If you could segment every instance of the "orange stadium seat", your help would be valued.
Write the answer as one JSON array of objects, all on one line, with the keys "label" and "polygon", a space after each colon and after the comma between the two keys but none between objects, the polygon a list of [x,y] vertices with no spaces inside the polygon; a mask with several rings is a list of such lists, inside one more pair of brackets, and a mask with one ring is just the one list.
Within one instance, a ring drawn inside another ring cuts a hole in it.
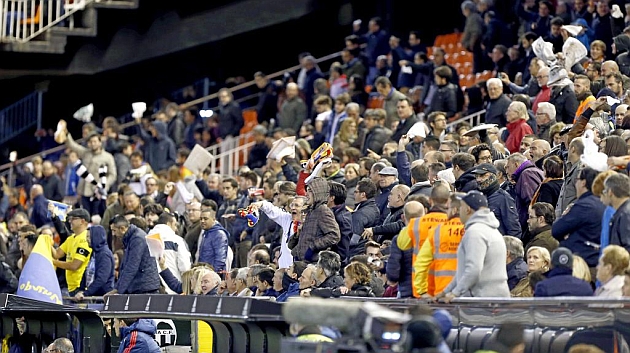
[{"label": "orange stadium seat", "polygon": [[244,125],[242,129],[241,130],[241,134],[245,134],[251,131],[258,123],[256,110],[246,110],[242,113],[244,121]]},{"label": "orange stadium seat", "polygon": [[384,104],[384,99],[382,96],[378,95],[373,95],[375,96],[370,96],[368,100],[367,107],[369,109],[374,109],[383,108]]},{"label": "orange stadium seat", "polygon": [[41,11],[41,5],[37,5],[36,8],[35,13],[33,17],[26,18],[20,21],[20,24],[25,24],[29,25],[34,24],[38,24],[40,23]]}]

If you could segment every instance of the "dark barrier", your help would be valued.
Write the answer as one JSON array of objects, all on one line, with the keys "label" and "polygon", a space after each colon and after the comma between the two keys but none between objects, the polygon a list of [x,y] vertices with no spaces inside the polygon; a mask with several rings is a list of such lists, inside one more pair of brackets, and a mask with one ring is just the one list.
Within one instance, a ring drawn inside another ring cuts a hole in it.
[{"label": "dark barrier", "polygon": [[[138,318],[171,319],[178,327],[178,336],[175,344],[186,345],[186,332],[179,332],[179,327],[196,320],[207,322],[212,330],[212,352],[281,352],[284,337],[288,335],[288,326],[282,315],[283,304],[252,298],[155,295],[117,295],[108,297],[99,311],[71,306],[52,305],[3,293],[0,297],[1,329],[3,336],[26,338],[38,352],[57,337],[72,337],[78,352],[106,352],[115,347],[115,342],[110,346],[101,319],[118,318]],[[562,353],[575,344],[585,342],[596,345],[606,352],[627,352],[627,341],[630,337],[630,301],[619,299],[602,300],[595,298],[533,298],[529,299],[479,298],[460,298],[449,304],[430,304],[431,307],[448,310],[453,318],[453,327],[447,341],[453,352],[473,352],[488,346],[496,335],[498,327],[506,321],[519,322],[525,325],[526,353]],[[404,312],[424,301],[411,299],[401,300],[376,298],[369,300],[396,311]],[[311,346],[312,350],[306,348],[310,344],[293,342],[287,346],[285,339],[284,346],[305,352],[323,350],[316,344]],[[333,302],[365,302],[365,298],[329,299]],[[22,326],[20,318],[25,318]],[[24,331],[20,337],[20,328]]]}]

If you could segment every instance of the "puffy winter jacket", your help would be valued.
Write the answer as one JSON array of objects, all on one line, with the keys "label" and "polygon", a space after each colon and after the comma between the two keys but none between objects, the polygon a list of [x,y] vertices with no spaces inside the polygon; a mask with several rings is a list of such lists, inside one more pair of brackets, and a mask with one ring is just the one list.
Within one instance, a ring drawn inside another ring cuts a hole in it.
[{"label": "puffy winter jacket", "polygon": [[118,349],[118,353],[159,353],[160,350],[159,346],[153,337],[156,332],[156,325],[152,320],[146,319],[140,319],[128,327],[124,327],[120,328],[120,333],[123,338]]},{"label": "puffy winter jacket", "polygon": [[134,225],[130,225],[123,238],[123,242],[125,255],[123,261],[120,266],[119,277],[116,287],[119,294],[137,294],[154,292],[158,291],[160,284],[160,280],[155,259],[150,256],[149,249],[146,240],[146,233]]}]

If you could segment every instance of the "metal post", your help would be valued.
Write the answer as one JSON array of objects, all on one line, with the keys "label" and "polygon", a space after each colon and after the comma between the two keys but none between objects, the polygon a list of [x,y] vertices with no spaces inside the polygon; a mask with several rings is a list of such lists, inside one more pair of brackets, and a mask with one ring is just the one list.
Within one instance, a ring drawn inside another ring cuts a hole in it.
[{"label": "metal post", "polygon": [[[40,130],[42,127],[42,115],[43,95],[43,91],[37,91],[37,130]],[[40,137],[38,135],[37,139],[39,143]]]},{"label": "metal post", "polygon": [[[205,97],[209,95],[210,81],[207,77],[203,79],[203,96]],[[205,110],[209,109],[209,102],[207,99],[203,104],[203,109]]]}]

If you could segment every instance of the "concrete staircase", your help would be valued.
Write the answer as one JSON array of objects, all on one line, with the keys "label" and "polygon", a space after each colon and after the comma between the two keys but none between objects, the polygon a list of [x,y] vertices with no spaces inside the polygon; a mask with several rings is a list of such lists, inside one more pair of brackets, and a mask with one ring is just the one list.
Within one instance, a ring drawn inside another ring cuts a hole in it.
[{"label": "concrete staircase", "polygon": [[6,51],[28,53],[64,54],[68,36],[93,37],[97,36],[98,13],[99,9],[113,9],[128,10],[138,8],[140,0],[0,0],[0,51]]}]

